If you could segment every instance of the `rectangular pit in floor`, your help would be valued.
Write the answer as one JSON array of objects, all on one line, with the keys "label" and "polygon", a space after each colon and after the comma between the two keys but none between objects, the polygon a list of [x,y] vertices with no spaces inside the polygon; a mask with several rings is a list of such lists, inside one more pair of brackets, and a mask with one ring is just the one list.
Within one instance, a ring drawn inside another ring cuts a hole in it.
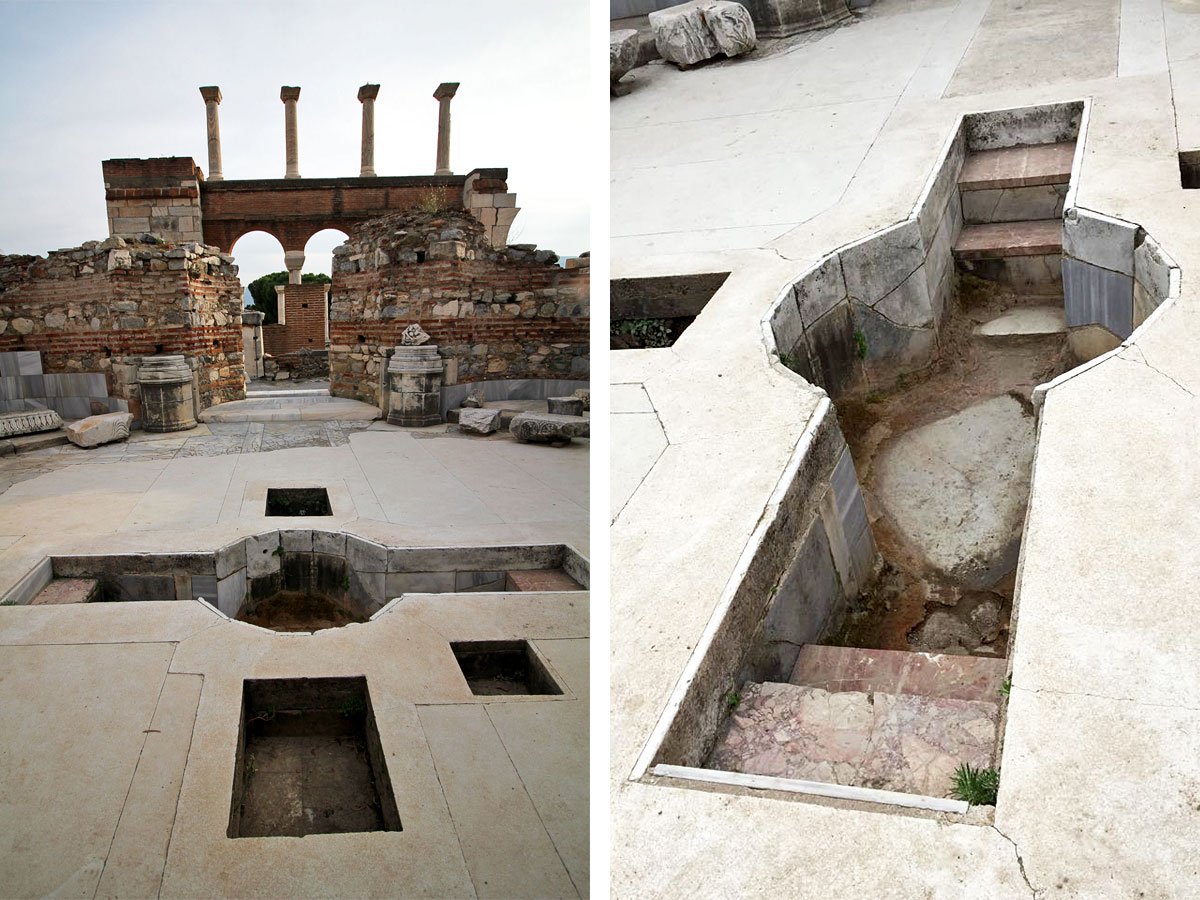
[{"label": "rectangular pit in floor", "polygon": [[729,276],[728,272],[643,278],[614,279],[610,283],[610,350],[663,348],[673,345],[690,325]]},{"label": "rectangular pit in floor", "polygon": [[304,836],[318,834],[403,830],[385,762],[366,679],[362,677],[337,678],[245,680],[227,837]]},{"label": "rectangular pit in floor", "polygon": [[[588,561],[566,544],[435,547],[391,547],[344,533],[314,529],[272,531],[241,538],[213,552],[86,554],[46,558],[0,599],[5,605],[78,603],[104,600],[141,602],[202,600],[227,616],[279,631],[310,631],[364,621],[378,615],[389,602],[411,594],[450,594],[500,592],[559,592],[588,590]],[[64,585],[65,581],[89,582],[82,585]]]},{"label": "rectangular pit in floor", "polygon": [[1181,184],[1184,189],[1200,189],[1200,150],[1191,150],[1189,151],[1182,151],[1178,154],[1181,179]]},{"label": "rectangular pit in floor", "polygon": [[265,515],[269,517],[283,516],[288,517],[303,516],[307,517],[332,516],[332,512],[327,489],[323,488],[268,488],[265,511]]},{"label": "rectangular pit in floor", "polygon": [[489,641],[451,642],[451,648],[472,693],[476,695],[558,695],[564,693],[528,641]]}]

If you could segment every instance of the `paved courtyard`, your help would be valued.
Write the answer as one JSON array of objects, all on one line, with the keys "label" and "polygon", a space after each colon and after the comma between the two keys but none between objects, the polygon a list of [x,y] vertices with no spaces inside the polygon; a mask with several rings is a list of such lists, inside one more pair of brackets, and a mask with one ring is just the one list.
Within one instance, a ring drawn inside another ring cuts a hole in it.
[{"label": "paved courtyard", "polygon": [[[67,604],[0,608],[3,755],[0,782],[7,827],[0,849],[0,892],[7,896],[579,896],[588,891],[588,594],[575,592],[409,594],[366,623],[301,634],[271,632],[231,619],[196,601]],[[49,556],[211,551],[243,535],[317,525],[399,549],[565,543],[588,555],[587,441],[560,448],[518,444],[507,436],[474,440],[446,425],[408,431],[372,421],[212,423],[171,435],[135,434],[129,441],[86,451],[64,445],[0,459],[0,594]],[[282,837],[227,838],[244,680],[365,676],[403,830]],[[472,694],[450,651],[449,641],[528,640],[563,691],[550,697],[489,697]],[[263,499],[267,486],[326,487],[333,515],[317,520],[265,516]]]},{"label": "paved courtyard", "polygon": [[[631,91],[611,102],[613,278],[729,272],[730,276],[671,349],[612,352],[612,876],[616,896],[720,895],[998,897],[1180,897],[1200,892],[1193,837],[1200,829],[1200,668],[1192,607],[1198,567],[1197,359],[1200,226],[1195,192],[1181,189],[1178,152],[1200,148],[1200,6],[1190,0],[956,0],[878,0],[851,24],[763,46],[749,57],[680,71],[656,61],[627,75]],[[1091,104],[1075,203],[1141,225],[1182,267],[1182,297],[1114,354],[1049,390],[1039,416],[1037,449],[1023,544],[998,802],[992,815],[948,816],[734,787],[702,786],[641,773],[639,757],[660,732],[674,693],[695,673],[688,663],[746,570],[746,548],[776,508],[781,480],[825,397],[768,356],[762,321],[783,288],[828,252],[909,216],[960,114],[1084,99]]]}]

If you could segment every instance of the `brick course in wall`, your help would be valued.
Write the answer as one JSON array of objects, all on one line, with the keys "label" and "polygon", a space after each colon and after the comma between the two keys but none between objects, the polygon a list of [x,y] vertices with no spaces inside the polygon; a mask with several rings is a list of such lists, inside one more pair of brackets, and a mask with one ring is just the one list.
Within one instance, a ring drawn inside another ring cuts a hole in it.
[{"label": "brick course in wall", "polygon": [[407,326],[416,322],[430,334],[446,364],[446,384],[510,378],[587,379],[589,370],[589,271],[586,267],[562,269],[554,253],[519,244],[500,250],[491,249],[484,224],[459,209],[431,213],[408,213],[376,219],[356,229],[350,241],[335,250],[330,323],[331,393],[379,405],[386,361]]},{"label": "brick course in wall", "polygon": [[136,369],[141,356],[168,353],[183,353],[193,367],[201,408],[245,396],[241,326],[242,290],[231,258],[201,244],[133,243],[114,236],[103,242],[89,242],[78,248],[53,252],[44,257],[0,255],[0,350],[39,350],[45,372],[104,372],[110,395],[128,400],[136,416],[139,406]]}]

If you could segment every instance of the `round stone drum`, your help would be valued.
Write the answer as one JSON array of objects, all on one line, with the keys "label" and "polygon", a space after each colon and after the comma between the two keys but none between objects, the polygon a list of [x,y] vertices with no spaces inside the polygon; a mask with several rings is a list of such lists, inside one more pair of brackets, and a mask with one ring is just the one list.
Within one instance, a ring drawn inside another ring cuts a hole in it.
[{"label": "round stone drum", "polygon": [[424,344],[418,346],[404,345],[396,346],[388,366],[389,396],[389,410],[387,421],[392,424],[405,427],[420,427],[437,424],[443,421],[440,406],[440,399],[443,375],[443,364],[435,345]]},{"label": "round stone drum", "polygon": [[192,429],[197,426],[192,389],[192,372],[183,355],[165,355],[142,358],[137,377],[141,395],[142,425],[144,431],[162,433]]}]

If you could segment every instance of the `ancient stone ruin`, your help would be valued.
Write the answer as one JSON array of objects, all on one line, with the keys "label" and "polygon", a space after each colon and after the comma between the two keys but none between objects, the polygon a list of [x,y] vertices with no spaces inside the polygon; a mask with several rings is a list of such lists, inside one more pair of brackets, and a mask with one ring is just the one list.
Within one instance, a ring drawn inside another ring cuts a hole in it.
[{"label": "ancient stone ruin", "polygon": [[[374,164],[374,107],[380,85],[364,84],[357,94],[363,108],[361,169],[356,177],[304,178],[300,175],[298,125],[299,86],[280,89],[286,117],[283,178],[231,180],[224,175],[219,126],[220,88],[200,88],[207,112],[208,178],[191,158],[111,159],[102,163],[110,236],[41,257],[0,255],[0,351],[38,351],[45,374],[94,373],[105,380],[99,408],[79,409],[75,416],[128,409],[139,427],[144,419],[139,369],[146,357],[175,356],[192,377],[177,393],[190,394],[191,410],[177,412],[182,423],[217,404],[245,398],[247,375],[262,375],[264,354],[277,367],[307,377],[331,375],[331,394],[375,404],[388,416],[386,369],[405,328],[422,321],[437,347],[430,369],[438,369],[421,421],[439,421],[448,406],[442,388],[476,381],[550,379],[586,381],[588,374],[588,270],[585,264],[562,269],[554,252],[506,242],[518,209],[503,168],[480,168],[458,176],[450,169],[450,104],[459,84],[445,82],[434,93],[440,108],[434,175],[378,176]],[[290,282],[279,291],[279,322],[268,325],[243,319],[242,287],[231,250],[242,234],[264,230],[281,242]],[[327,227],[345,230],[351,239],[336,252],[333,285],[301,284],[305,243]]]}]

